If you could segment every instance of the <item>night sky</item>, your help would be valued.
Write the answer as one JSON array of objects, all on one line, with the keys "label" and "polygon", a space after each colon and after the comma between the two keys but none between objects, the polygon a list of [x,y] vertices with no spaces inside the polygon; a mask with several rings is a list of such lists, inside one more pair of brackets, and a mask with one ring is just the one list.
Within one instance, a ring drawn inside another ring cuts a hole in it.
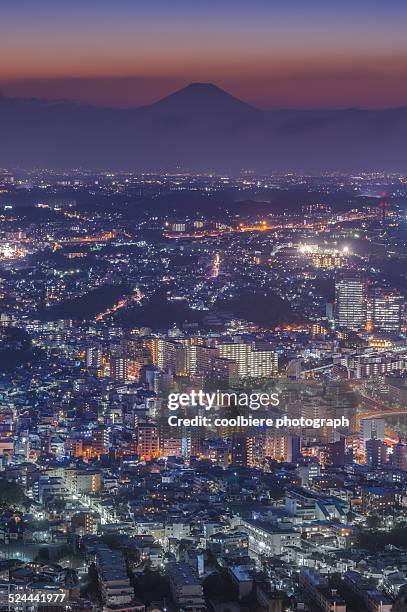
[{"label": "night sky", "polygon": [[0,90],[7,95],[46,97],[50,99],[64,98],[103,105],[128,106],[149,103],[193,81],[212,82],[241,98],[262,108],[299,107],[328,108],[355,107],[379,108],[407,105],[407,2],[403,0],[297,0],[80,0],[0,0]]}]

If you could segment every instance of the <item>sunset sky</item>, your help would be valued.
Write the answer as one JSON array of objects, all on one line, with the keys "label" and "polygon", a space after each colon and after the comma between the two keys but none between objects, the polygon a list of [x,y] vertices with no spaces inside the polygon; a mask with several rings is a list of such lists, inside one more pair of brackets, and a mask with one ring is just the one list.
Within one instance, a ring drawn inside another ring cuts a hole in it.
[{"label": "sunset sky", "polygon": [[126,106],[150,103],[193,81],[212,82],[254,105],[264,108],[299,107],[361,107],[378,108],[407,105],[407,2],[399,0],[309,0],[131,0],[0,0],[0,91],[7,95],[45,97],[51,99],[63,98],[105,105]]}]

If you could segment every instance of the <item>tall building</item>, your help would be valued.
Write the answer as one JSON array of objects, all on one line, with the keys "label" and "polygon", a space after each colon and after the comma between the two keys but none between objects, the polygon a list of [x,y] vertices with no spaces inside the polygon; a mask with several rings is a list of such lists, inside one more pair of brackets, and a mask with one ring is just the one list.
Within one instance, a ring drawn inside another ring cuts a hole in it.
[{"label": "tall building", "polygon": [[229,342],[227,343],[223,343],[219,345],[219,353],[222,358],[230,359],[236,363],[237,367],[237,376],[240,378],[247,378],[249,369],[249,356],[251,351],[251,347],[249,343],[239,342]]},{"label": "tall building", "polygon": [[387,453],[387,445],[382,441],[374,438],[366,441],[366,464],[370,467],[375,468],[380,467],[386,463]]},{"label": "tall building", "polygon": [[356,330],[360,330],[364,328],[366,324],[367,290],[365,281],[358,275],[344,274],[337,280],[335,290],[336,294],[335,311],[335,316],[336,326]]},{"label": "tall building", "polygon": [[129,376],[129,361],[127,357],[121,356],[112,356],[110,359],[110,376],[115,380],[120,381],[124,381],[128,380]]},{"label": "tall building", "polygon": [[392,461],[394,468],[403,471],[407,471],[407,446],[401,442],[399,442],[393,446],[393,450]]},{"label": "tall building", "polygon": [[277,353],[270,350],[255,349],[250,352],[249,371],[248,373],[250,378],[265,378],[276,375],[278,368],[278,362]]},{"label": "tall building", "polygon": [[236,378],[237,367],[235,361],[228,359],[219,356],[219,349],[216,347],[211,347],[200,344],[189,344],[185,345],[185,370],[188,375],[195,374],[201,375],[213,382],[223,383],[227,385],[233,383]]},{"label": "tall building", "polygon": [[156,424],[152,423],[143,423],[137,426],[137,454],[145,459],[150,459],[159,454],[159,432]]},{"label": "tall building", "polygon": [[162,457],[172,457],[170,456],[178,457],[182,457],[183,443],[182,436],[180,428],[176,428],[172,427],[165,423],[161,423],[159,427],[160,455]]},{"label": "tall building", "polygon": [[231,451],[232,465],[236,467],[248,467],[250,460],[250,439],[246,433],[242,432],[233,432],[232,437],[232,444]]},{"label": "tall building", "polygon": [[102,351],[100,347],[88,347],[86,350],[86,367],[91,368],[100,368],[102,361]]},{"label": "tall building", "polygon": [[165,340],[161,338],[155,338],[151,341],[150,346],[153,362],[153,363],[163,370],[167,372],[175,374],[182,373],[185,368],[185,352],[182,345],[174,341]]},{"label": "tall building", "polygon": [[169,373],[156,371],[158,372],[154,372],[153,383],[153,391],[159,395],[162,394],[164,395],[169,393],[173,382],[173,375]]},{"label": "tall building", "polygon": [[295,435],[286,435],[285,456],[285,461],[290,463],[294,463],[298,461],[301,455],[301,441],[299,436]]},{"label": "tall building", "polygon": [[302,368],[302,359],[291,359],[287,366],[286,373],[287,378],[291,379],[292,380],[299,380],[301,376]]},{"label": "tall building", "polygon": [[360,419],[360,433],[361,437],[364,442],[373,438],[378,439],[383,441],[385,436],[385,423],[384,419],[378,418],[379,419],[373,418],[369,419]]},{"label": "tall building", "polygon": [[94,453],[98,456],[109,453],[110,442],[108,430],[104,426],[100,426],[93,429],[92,434],[92,448]]},{"label": "tall building", "polygon": [[373,328],[383,332],[397,334],[401,333],[403,327],[404,313],[404,297],[397,291],[393,289],[389,289],[377,288],[373,294]]},{"label": "tall building", "polygon": [[334,442],[328,444],[328,461],[330,465],[337,467],[341,467],[345,465],[345,438],[341,438],[341,439]]},{"label": "tall building", "polygon": [[233,385],[237,378],[237,366],[235,362],[231,360],[219,357],[214,359],[212,363],[211,380],[220,384],[224,383],[228,386]]},{"label": "tall building", "polygon": [[211,372],[213,360],[218,356],[218,350],[214,347],[209,347],[197,344],[188,344],[185,348],[185,369],[188,374],[208,374]]},{"label": "tall building", "polygon": [[239,379],[252,378],[265,378],[276,375],[278,371],[278,355],[268,346],[257,347],[254,342],[240,342],[232,342],[222,343],[218,344],[220,357],[234,361],[237,367],[237,375]]},{"label": "tall building", "polygon": [[267,429],[265,436],[265,456],[270,457],[278,461],[283,461],[291,463],[297,462],[301,456],[301,441],[299,436],[290,434],[283,432],[276,432],[272,429]]},{"label": "tall building", "polygon": [[121,354],[128,359],[128,376],[129,380],[138,380],[143,366],[147,366],[152,363],[151,342],[145,341],[141,339],[126,339],[121,342]]}]

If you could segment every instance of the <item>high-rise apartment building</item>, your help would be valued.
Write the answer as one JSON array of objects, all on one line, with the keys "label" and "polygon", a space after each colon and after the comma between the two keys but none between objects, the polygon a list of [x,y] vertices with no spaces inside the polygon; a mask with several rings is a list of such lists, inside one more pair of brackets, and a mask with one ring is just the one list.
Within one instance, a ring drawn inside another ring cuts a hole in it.
[{"label": "high-rise apartment building", "polygon": [[99,426],[92,430],[92,445],[93,453],[98,456],[109,453],[110,442],[108,430],[104,426]]},{"label": "high-rise apartment building", "polygon": [[239,378],[247,378],[249,369],[249,357],[251,350],[251,346],[249,343],[239,342],[230,342],[219,344],[219,353],[222,358],[230,359],[236,363],[237,367],[237,374]]},{"label": "high-rise apartment building", "polygon": [[231,455],[232,465],[235,467],[247,467],[253,465],[253,437],[251,437],[245,432],[232,432],[231,451]]},{"label": "high-rise apartment building", "polygon": [[146,459],[150,459],[159,453],[159,433],[157,425],[154,423],[143,423],[137,426],[137,452],[139,456]]},{"label": "high-rise apartment building", "polygon": [[365,442],[373,438],[378,439],[383,441],[385,436],[385,423],[384,419],[379,418],[375,419],[371,419],[360,419],[360,433],[361,439]]},{"label": "high-rise apartment building", "polygon": [[335,288],[336,295],[335,308],[335,316],[336,326],[356,330],[360,330],[364,328],[366,324],[367,292],[367,288],[366,283],[361,276],[357,275],[344,274],[337,280]]},{"label": "high-rise apartment building", "polygon": [[150,346],[152,355],[153,363],[165,371],[174,374],[181,374],[185,367],[184,363],[185,359],[183,346],[179,343],[161,338],[154,338],[151,342]]},{"label": "high-rise apartment building", "polygon": [[95,346],[93,347],[88,347],[86,350],[86,368],[100,368],[102,361],[102,351],[100,347]]},{"label": "high-rise apartment building", "polygon": [[374,290],[373,295],[373,328],[383,332],[397,334],[401,333],[403,327],[404,311],[404,298],[397,290],[379,288]]},{"label": "high-rise apartment building", "polygon": [[400,442],[393,446],[392,463],[395,469],[403,471],[407,471],[407,445]]},{"label": "high-rise apartment building", "polygon": [[277,353],[267,346],[256,347],[254,342],[233,342],[221,343],[218,345],[220,357],[236,362],[237,369],[237,375],[239,379],[252,378],[264,378],[276,375],[278,370],[278,358]]},{"label": "high-rise apartment building", "polygon": [[112,356],[110,359],[110,376],[115,380],[120,381],[124,381],[128,380],[129,376],[129,359],[123,356]]},{"label": "high-rise apartment building", "polygon": [[366,463],[369,467],[376,468],[380,467],[386,463],[387,457],[387,446],[383,441],[378,439],[373,438],[366,441]]}]

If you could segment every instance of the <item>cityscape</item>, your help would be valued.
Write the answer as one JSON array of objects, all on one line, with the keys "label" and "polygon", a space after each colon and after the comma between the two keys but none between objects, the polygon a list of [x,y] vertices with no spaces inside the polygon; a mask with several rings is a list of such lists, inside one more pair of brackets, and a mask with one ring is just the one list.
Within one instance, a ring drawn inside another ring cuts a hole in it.
[{"label": "cityscape", "polygon": [[1,0],[0,27],[0,612],[407,612],[407,3],[403,0],[194,0]]},{"label": "cityscape", "polygon": [[2,609],[140,612],[347,611],[397,612],[407,609],[407,331],[405,306],[407,285],[407,175],[376,172],[341,174],[254,173],[228,174],[3,169],[0,174],[0,504],[0,593]]}]

